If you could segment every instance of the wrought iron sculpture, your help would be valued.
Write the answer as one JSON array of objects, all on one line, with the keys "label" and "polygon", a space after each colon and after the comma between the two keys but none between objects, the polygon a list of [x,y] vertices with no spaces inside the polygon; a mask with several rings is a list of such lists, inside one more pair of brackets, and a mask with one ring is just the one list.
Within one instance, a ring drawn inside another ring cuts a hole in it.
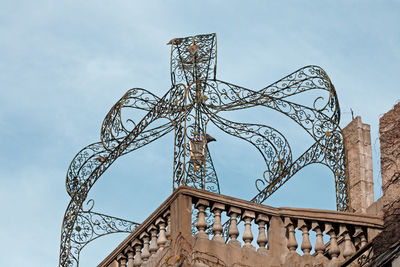
[{"label": "wrought iron sculpture", "polygon": [[[66,176],[66,187],[71,199],[64,216],[61,235],[60,266],[78,266],[80,250],[90,241],[105,234],[124,231],[128,232],[133,230],[138,224],[83,209],[83,205],[92,186],[117,158],[144,146],[174,130],[173,190],[183,185],[219,193],[219,184],[207,143],[213,139],[207,133],[207,127],[210,122],[227,134],[243,139],[253,145],[260,152],[266,163],[266,169],[261,178],[256,181],[257,195],[251,200],[260,204],[303,167],[315,163],[326,165],[334,173],[336,188],[337,210],[347,210],[349,204],[345,172],[343,138],[339,125],[340,115],[338,100],[334,87],[325,71],[317,66],[306,66],[292,73],[278,81],[260,90],[256,91],[216,79],[216,63],[217,55],[216,34],[206,34],[171,40],[171,89],[161,98],[144,89],[136,88],[129,90],[111,109],[104,120],[101,129],[100,142],[89,145],[80,151],[71,162]],[[256,107],[256,105],[274,110],[286,116],[303,128],[315,141],[300,157],[294,160],[288,141],[278,130],[266,125],[236,122],[224,118],[220,113]],[[139,121],[128,120],[125,124],[121,112],[126,109],[142,110],[148,113]],[[306,95],[311,92],[318,94],[310,104],[295,102],[296,97]]]}]

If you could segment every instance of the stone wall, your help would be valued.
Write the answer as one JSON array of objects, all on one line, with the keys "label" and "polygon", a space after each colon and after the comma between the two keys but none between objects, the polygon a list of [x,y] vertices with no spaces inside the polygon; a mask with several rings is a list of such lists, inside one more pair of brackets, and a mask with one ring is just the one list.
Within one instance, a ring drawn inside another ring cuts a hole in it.
[{"label": "stone wall", "polygon": [[381,167],[383,198],[384,226],[384,231],[374,240],[374,250],[378,255],[386,250],[395,242],[400,240],[400,156],[400,102],[395,107],[380,118],[380,135]]}]

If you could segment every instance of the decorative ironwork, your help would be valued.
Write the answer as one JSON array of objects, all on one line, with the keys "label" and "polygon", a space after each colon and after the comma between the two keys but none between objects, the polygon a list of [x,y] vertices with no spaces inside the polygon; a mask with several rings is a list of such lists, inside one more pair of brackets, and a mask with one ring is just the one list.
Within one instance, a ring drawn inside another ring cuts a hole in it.
[{"label": "decorative ironwork", "polygon": [[[60,266],[78,266],[79,260],[74,251],[79,251],[85,246],[76,241],[81,234],[76,228],[84,221],[90,221],[87,216],[94,215],[104,218],[113,218],[117,223],[124,220],[91,212],[84,212],[82,206],[92,186],[117,158],[144,146],[173,131],[174,137],[173,190],[184,185],[220,193],[219,183],[208,146],[210,136],[206,132],[210,122],[226,133],[249,142],[259,151],[266,164],[266,169],[261,177],[256,180],[257,195],[251,201],[261,203],[266,199],[302,168],[313,163],[320,163],[331,169],[335,177],[337,210],[347,210],[349,203],[345,173],[343,138],[339,125],[340,117],[339,103],[334,87],[325,71],[317,66],[306,66],[260,90],[256,91],[216,79],[216,67],[217,55],[215,34],[206,34],[171,40],[171,89],[161,98],[144,89],[138,88],[131,89],[114,105],[106,116],[101,127],[100,142],[89,145],[80,151],[72,161],[67,172],[66,187],[71,199],[64,216],[61,235]],[[289,142],[279,131],[267,125],[236,122],[224,118],[223,113],[255,107],[264,107],[284,115],[299,125],[315,142],[298,158],[294,160]],[[142,119],[136,120],[124,117],[127,110],[141,111],[146,113]],[[96,235],[92,222],[88,224],[86,236]],[[87,238],[91,241],[96,238]]]},{"label": "decorative ironwork", "polygon": [[73,231],[71,235],[71,242],[73,249],[71,250],[70,259],[68,260],[78,263],[81,250],[90,242],[96,239],[105,235],[116,233],[130,233],[134,231],[139,224],[129,221],[99,213],[91,211],[94,205],[94,200],[91,199],[86,203],[91,204],[90,208],[86,210],[81,209],[78,213],[78,215],[73,227]]},{"label": "decorative ironwork", "polygon": [[351,265],[355,263],[359,266],[369,266],[369,265],[372,261],[374,256],[373,249],[373,242],[371,241],[362,247],[352,256],[340,265],[340,267],[345,267]]}]

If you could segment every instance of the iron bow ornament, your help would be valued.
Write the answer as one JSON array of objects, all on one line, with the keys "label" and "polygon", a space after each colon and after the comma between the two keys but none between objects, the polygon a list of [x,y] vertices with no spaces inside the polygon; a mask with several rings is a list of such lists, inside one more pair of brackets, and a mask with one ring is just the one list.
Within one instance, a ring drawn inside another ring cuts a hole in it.
[{"label": "iron bow ornament", "polygon": [[[256,91],[216,79],[217,48],[216,34],[207,34],[182,38],[171,39],[171,62],[170,67],[172,86],[164,96],[158,97],[145,89],[137,88],[128,90],[123,96],[110,110],[102,123],[100,141],[84,148],[74,157],[67,172],[66,187],[71,199],[64,216],[61,235],[60,266],[79,266],[79,252],[89,242],[108,233],[133,231],[138,224],[117,218],[93,212],[89,209],[85,211],[83,205],[92,186],[117,158],[142,147],[169,133],[174,131],[173,190],[183,185],[218,193],[220,192],[218,180],[207,143],[214,139],[207,134],[207,126],[211,123],[227,134],[243,139],[253,145],[260,153],[267,165],[262,177],[256,181],[257,194],[251,201],[261,203],[265,200],[303,167],[315,163],[326,165],[333,172],[335,180],[337,209],[341,211],[347,210],[349,206],[348,190],[345,173],[343,137],[339,126],[340,112],[338,100],[334,87],[325,71],[317,66],[305,66],[263,89]],[[315,142],[301,155],[294,160],[288,141],[278,130],[266,125],[231,121],[222,116],[220,112],[226,112],[253,108],[257,106],[276,111],[286,116],[301,127]],[[146,112],[145,116],[137,122],[129,119],[126,123],[122,118],[122,110],[140,110]],[[316,94],[311,104],[297,103],[296,99],[311,92]]]}]

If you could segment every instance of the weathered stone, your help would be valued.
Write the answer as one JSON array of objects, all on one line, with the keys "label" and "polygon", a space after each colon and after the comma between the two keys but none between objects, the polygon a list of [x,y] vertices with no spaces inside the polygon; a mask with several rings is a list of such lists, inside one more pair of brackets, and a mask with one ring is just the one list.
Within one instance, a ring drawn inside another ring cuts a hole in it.
[{"label": "weathered stone", "polygon": [[400,102],[395,107],[380,118],[380,129],[381,173],[382,179],[384,224],[384,231],[378,235],[374,241],[374,249],[377,255],[387,250],[392,244],[400,239],[400,155]]},{"label": "weathered stone", "polygon": [[350,206],[353,211],[365,213],[367,212],[367,208],[372,204],[374,199],[373,188],[372,154],[371,146],[370,125],[362,123],[361,118],[358,116],[349,124],[343,129],[343,133],[347,166],[346,170],[349,184]]},{"label": "weathered stone", "polygon": [[[180,187],[123,242],[99,266],[113,266],[119,258],[123,264],[124,259],[118,257],[129,245],[134,246],[136,251],[134,266],[148,267],[153,266],[244,266],[248,267],[307,266],[337,266],[345,260],[342,254],[349,258],[351,251],[351,242],[356,239],[360,240],[357,245],[368,242],[370,237],[370,231],[379,231],[383,224],[382,219],[378,216],[366,214],[311,209],[289,208],[276,208],[230,197],[185,187]],[[226,244],[223,239],[219,241],[192,236],[191,227],[191,217],[192,199],[198,200],[203,199],[211,204],[218,203],[218,207],[211,208],[214,212],[229,207],[227,214],[231,216],[232,222],[239,222],[236,217],[240,215],[247,225],[248,234],[246,238],[246,226],[242,227],[243,221],[236,229],[232,229],[231,238],[232,236],[238,245]],[[159,219],[167,210],[171,210],[171,236],[170,245],[158,250],[148,257],[145,253],[150,236],[158,229],[155,225],[165,224],[166,220]],[[256,228],[258,224],[268,222],[268,250],[264,246],[266,241],[265,235],[258,241],[264,249],[257,251],[249,247],[252,238],[250,232]],[[305,254],[300,256],[296,250],[297,245],[290,244],[290,238],[293,242],[295,227],[303,231],[303,238],[298,240]],[[318,236],[318,244],[313,241],[310,243],[317,253],[313,255],[310,254],[309,231],[315,231]],[[330,244],[323,244],[322,231],[329,233],[331,240]],[[241,243],[236,239],[240,235],[248,246],[241,247]],[[333,259],[329,259],[323,254],[328,251]],[[143,241],[143,248],[140,256],[140,249]],[[132,253],[131,249],[124,252]],[[288,247],[292,249],[290,253]]]}]

